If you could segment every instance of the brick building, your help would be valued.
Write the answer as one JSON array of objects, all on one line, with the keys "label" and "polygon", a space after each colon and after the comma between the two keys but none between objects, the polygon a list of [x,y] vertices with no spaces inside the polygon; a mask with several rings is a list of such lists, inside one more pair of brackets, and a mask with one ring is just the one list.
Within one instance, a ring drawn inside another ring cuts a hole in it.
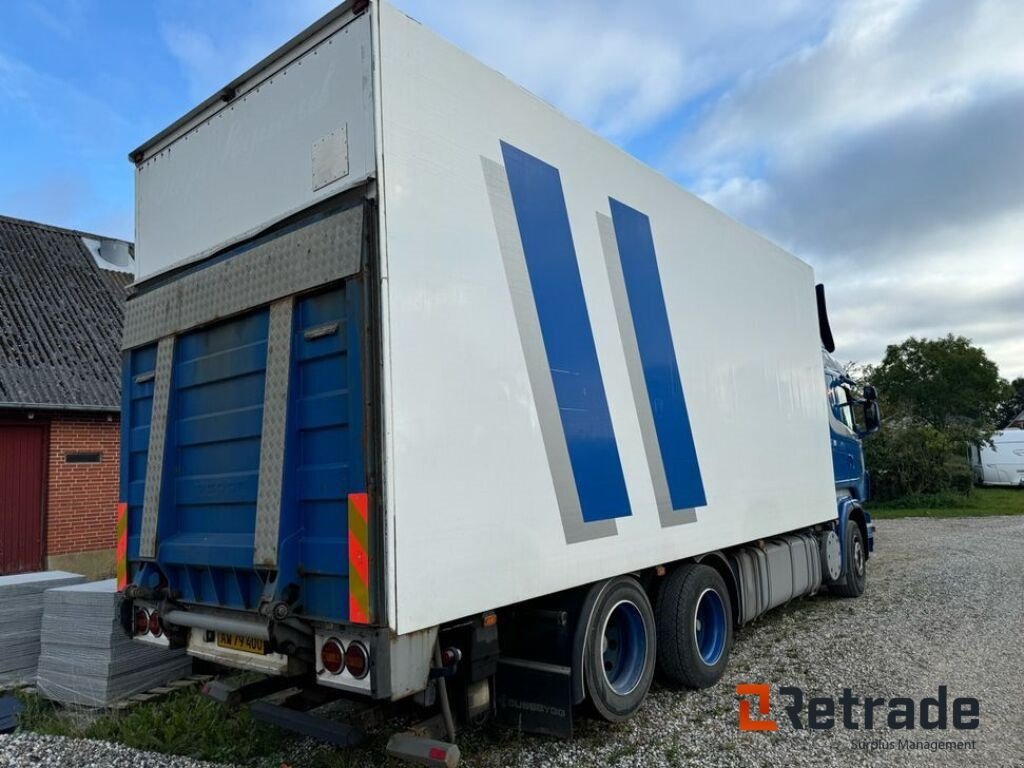
[{"label": "brick building", "polygon": [[71,570],[98,577],[113,572],[114,532],[119,478],[120,347],[124,303],[133,270],[133,247],[127,242],[0,216],[0,575],[48,568]]}]

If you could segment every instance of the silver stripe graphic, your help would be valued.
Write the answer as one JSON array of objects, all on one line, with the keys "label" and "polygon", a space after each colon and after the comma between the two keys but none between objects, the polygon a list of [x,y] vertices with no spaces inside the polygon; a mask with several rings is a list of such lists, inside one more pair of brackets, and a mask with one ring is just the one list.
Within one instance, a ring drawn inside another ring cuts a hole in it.
[{"label": "silver stripe graphic", "polygon": [[153,559],[156,555],[157,532],[166,442],[166,430],[173,370],[175,338],[169,335],[158,342],[146,472],[143,509],[140,534],[140,557]]},{"label": "silver stripe graphic", "polygon": [[643,442],[655,495],[661,526],[666,527],[697,522],[696,509],[673,510],[667,481],[634,327],[613,223],[610,216],[597,212],[597,223],[607,270],[635,406],[639,420]]},{"label": "silver stripe graphic", "polygon": [[614,519],[584,522],[559,411],[527,268],[510,189],[505,168],[495,161],[482,157],[482,166],[519,333],[560,514],[565,540],[569,544],[617,535],[617,527]]},{"label": "silver stripe graphic", "polygon": [[358,206],[338,212],[289,232],[281,234],[234,257],[183,277],[173,282],[132,298],[127,302],[123,349],[130,349],[169,335],[174,334],[358,273],[361,269],[363,208]]},{"label": "silver stripe graphic", "polygon": [[285,451],[287,414],[289,389],[294,298],[286,298],[270,306],[264,402],[262,421],[257,502],[254,537],[254,565],[274,568],[277,564],[277,558]]}]

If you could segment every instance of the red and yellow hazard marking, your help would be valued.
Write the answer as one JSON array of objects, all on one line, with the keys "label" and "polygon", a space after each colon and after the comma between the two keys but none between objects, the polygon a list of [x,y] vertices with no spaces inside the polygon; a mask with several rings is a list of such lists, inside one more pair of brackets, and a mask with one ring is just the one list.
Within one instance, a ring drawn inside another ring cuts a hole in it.
[{"label": "red and yellow hazard marking", "polygon": [[128,575],[127,552],[127,503],[119,503],[117,507],[116,530],[116,565],[117,587],[118,591],[123,590],[127,585]]},{"label": "red and yellow hazard marking", "polygon": [[348,495],[349,594],[349,622],[366,624],[371,622],[370,609],[369,552],[368,533],[368,497],[366,493],[357,493]]}]

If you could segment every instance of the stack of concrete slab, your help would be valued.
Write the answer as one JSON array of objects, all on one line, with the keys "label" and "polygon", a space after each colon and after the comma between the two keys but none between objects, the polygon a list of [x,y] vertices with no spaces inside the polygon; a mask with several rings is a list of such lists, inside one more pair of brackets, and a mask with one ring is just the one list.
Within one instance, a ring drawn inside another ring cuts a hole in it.
[{"label": "stack of concrete slab", "polygon": [[120,600],[114,579],[49,590],[45,595],[41,645],[37,681],[38,690],[49,698],[63,703],[91,706],[105,706],[189,674],[191,670],[191,660],[183,651],[132,640],[119,624]]},{"label": "stack of concrete slab", "polygon": [[85,581],[84,576],[60,571],[48,571],[0,577],[0,685],[16,685],[34,682],[40,650],[40,635],[45,591],[50,588],[79,584]]}]

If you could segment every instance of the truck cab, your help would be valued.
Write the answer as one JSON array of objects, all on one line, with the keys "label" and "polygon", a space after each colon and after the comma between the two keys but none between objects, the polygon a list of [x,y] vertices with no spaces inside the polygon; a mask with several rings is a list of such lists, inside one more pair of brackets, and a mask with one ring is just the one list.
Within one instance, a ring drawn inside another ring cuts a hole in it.
[{"label": "truck cab", "polygon": [[870,474],[865,465],[862,441],[880,428],[880,415],[875,388],[867,384],[859,392],[857,383],[845,372],[837,360],[827,351],[823,350],[823,362],[829,414],[829,427],[837,501],[840,519],[839,532],[845,531],[845,519],[855,519],[861,527],[869,554],[874,549],[874,527],[869,514],[863,505],[870,497]]}]

